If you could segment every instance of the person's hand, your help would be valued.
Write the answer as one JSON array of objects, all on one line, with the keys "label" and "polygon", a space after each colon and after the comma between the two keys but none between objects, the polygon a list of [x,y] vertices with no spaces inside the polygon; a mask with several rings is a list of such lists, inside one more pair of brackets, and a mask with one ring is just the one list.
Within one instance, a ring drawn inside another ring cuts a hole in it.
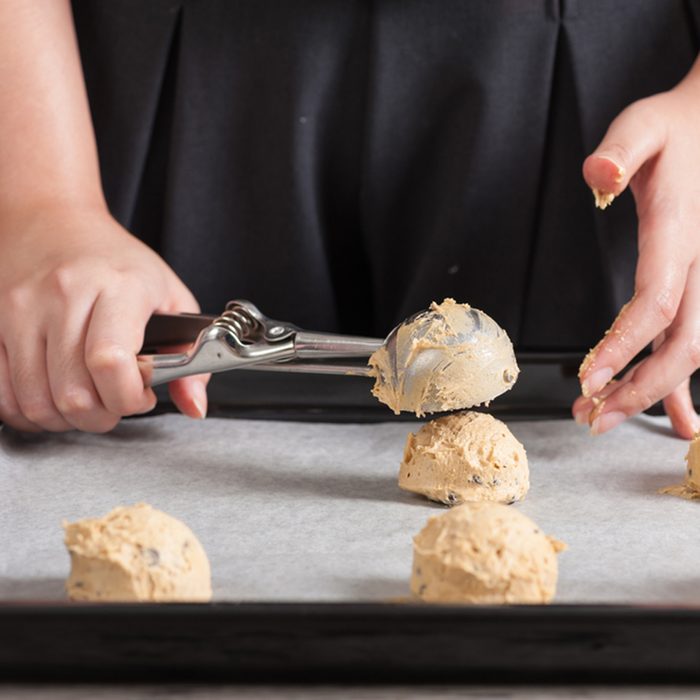
[{"label": "person's hand", "polygon": [[[583,164],[584,178],[598,198],[606,194],[619,195],[629,184],[635,199],[638,217],[638,257],[634,297],[620,312],[611,329],[585,359],[579,373],[583,392],[571,409],[577,422],[590,424],[592,433],[601,434],[662,399],[675,431],[684,438],[691,438],[700,427],[700,420],[693,407],[689,387],[689,377],[700,365],[700,88],[697,64],[687,78],[675,89],[632,104],[614,120],[599,147]],[[616,381],[610,382],[639,352],[653,341],[653,352]]]},{"label": "person's hand", "polygon": [[[0,421],[22,431],[64,431],[76,429],[101,433],[112,429],[123,416],[149,412],[157,400],[153,391],[145,387],[135,359],[143,340],[145,324],[153,312],[198,312],[198,305],[191,293],[158,255],[127,232],[102,207],[80,211],[64,207],[3,214],[0,218]],[[182,412],[192,417],[204,417],[206,410],[206,377],[191,377],[171,383],[171,397]]]}]

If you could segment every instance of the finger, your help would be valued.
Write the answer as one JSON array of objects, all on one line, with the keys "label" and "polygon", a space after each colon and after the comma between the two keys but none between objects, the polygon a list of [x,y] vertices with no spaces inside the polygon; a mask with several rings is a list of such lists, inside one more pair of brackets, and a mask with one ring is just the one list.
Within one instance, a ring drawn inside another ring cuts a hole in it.
[{"label": "finger", "polygon": [[87,300],[83,305],[75,304],[66,310],[67,317],[54,313],[47,334],[47,363],[49,384],[54,403],[66,421],[78,430],[101,433],[109,431],[118,423],[120,416],[108,412],[101,401],[90,374],[85,364],[85,339],[92,306]]},{"label": "finger", "polygon": [[[687,379],[664,399],[664,408],[671,421],[674,430],[681,438],[690,439],[700,430],[700,420],[694,408],[690,392],[690,380]],[[590,425],[592,412],[605,401],[610,394],[631,380],[634,375],[635,366],[619,381],[613,380],[603,391],[591,398],[578,397],[572,407],[572,413],[577,423]]]},{"label": "finger", "polygon": [[687,263],[679,252],[683,247],[677,244],[682,235],[675,229],[676,224],[661,217],[647,216],[640,223],[640,250],[636,278],[636,291],[631,301],[621,309],[610,330],[583,361],[579,373],[583,396],[590,396],[598,392],[644,348],[670,325],[675,318],[688,276]]},{"label": "finger", "polygon": [[632,373],[628,381],[621,383],[592,413],[592,433],[599,434],[608,431],[628,417],[648,408],[655,403],[673,393],[697,368],[700,363],[700,320],[695,318],[695,310],[700,302],[700,278],[695,271],[690,276],[683,302],[676,321],[667,333],[665,341],[651,356],[639,363]]},{"label": "finger", "polygon": [[6,350],[3,344],[0,342],[0,421],[5,424],[10,426],[17,430],[28,432],[40,432],[43,428],[33,423],[23,416],[13,391],[10,375],[9,365]]},{"label": "finger", "polygon": [[[690,376],[663,400],[664,409],[671,422],[673,428],[678,436],[690,440],[700,428],[700,420],[693,405],[690,387]],[[653,342],[652,346],[653,352],[662,345],[667,335],[662,332]]]},{"label": "finger", "polygon": [[583,163],[583,177],[594,192],[600,193],[596,198],[596,204],[603,209],[611,203],[612,199],[603,197],[599,203],[600,195],[608,195],[617,196],[627,187],[632,177],[641,169],[643,165],[661,151],[666,141],[666,129],[664,120],[658,117],[657,105],[658,101],[652,98],[638,101],[627,108],[612,122],[598,148]]},{"label": "finger", "polygon": [[22,344],[12,344],[7,347],[7,354],[11,385],[21,413],[27,420],[44,430],[60,432],[74,429],[61,415],[53,401],[48,380],[46,360],[46,340],[38,334],[30,335],[26,332]]},{"label": "finger", "polygon": [[111,294],[105,291],[98,297],[92,310],[85,341],[85,362],[101,401],[108,412],[120,416],[131,415],[149,411],[155,406],[156,398],[151,388],[145,388],[136,358],[137,353],[143,342],[145,325],[153,309],[139,289],[132,289],[130,294]]},{"label": "finger", "polygon": [[673,428],[677,435],[685,439],[692,439],[696,433],[700,430],[700,419],[697,414],[693,405],[690,389],[690,378],[688,378],[665,398],[663,402],[664,408],[666,413],[670,419]]},{"label": "finger", "polygon": [[196,419],[202,419],[206,417],[208,406],[206,387],[211,375],[198,375],[184,378],[169,383],[169,392],[171,399],[176,406],[183,414]]},{"label": "finger", "polygon": [[587,423],[590,427],[593,417],[593,412],[600,413],[603,409],[602,405],[605,401],[613,392],[618,390],[631,381],[643,361],[639,361],[629,368],[621,378],[612,380],[602,389],[594,395],[589,397],[580,396],[575,401],[572,407],[572,412],[578,423],[582,424]]},{"label": "finger", "polygon": [[580,396],[573,402],[571,410],[572,416],[577,424],[582,425],[587,425],[589,422],[588,418],[594,406],[590,398]]},{"label": "finger", "polygon": [[572,414],[577,423],[583,425],[590,425],[590,416],[593,410],[615,390],[630,379],[633,373],[631,369],[621,380],[612,380],[599,392],[593,396],[589,397],[579,396],[574,402],[572,406]]},{"label": "finger", "polygon": [[[196,419],[202,419],[206,417],[208,406],[206,387],[211,375],[207,374],[188,377],[168,383],[169,396],[175,405],[183,414]],[[187,287],[177,279],[171,290],[167,308],[162,310],[169,312],[178,312],[199,313],[200,309],[198,302]],[[178,348],[169,348],[170,352],[184,352],[186,347]]]},{"label": "finger", "polygon": [[[629,367],[626,373],[621,378],[612,380],[595,394],[588,397],[580,396],[575,400],[572,406],[572,413],[577,423],[582,424],[590,425],[591,421],[590,417],[593,410],[612,393],[630,380],[641,363],[637,362],[633,366]],[[652,342],[652,350],[654,351],[660,347],[666,338],[665,332],[661,332]]]}]

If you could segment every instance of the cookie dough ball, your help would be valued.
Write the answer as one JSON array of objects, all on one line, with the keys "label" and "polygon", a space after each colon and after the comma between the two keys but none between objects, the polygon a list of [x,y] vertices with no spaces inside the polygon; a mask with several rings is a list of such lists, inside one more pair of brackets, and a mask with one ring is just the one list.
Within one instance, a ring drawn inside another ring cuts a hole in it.
[{"label": "cookie dough ball", "polygon": [[529,488],[529,470],[525,449],[504,423],[487,414],[475,412],[464,412],[446,416],[426,423],[417,433],[408,435],[399,475],[399,487],[405,490],[424,495],[433,500],[452,505],[468,501],[493,501],[509,503],[523,499]]},{"label": "cookie dough ball", "polygon": [[548,603],[555,594],[558,571],[556,554],[565,548],[564,544],[543,534],[531,520],[515,509],[498,503],[481,502],[461,505],[439,516],[431,517],[425,527],[414,539],[414,553],[411,591],[425,602],[490,604],[509,603]]},{"label": "cookie dough ball", "polygon": [[677,496],[690,500],[696,500],[700,499],[700,432],[694,436],[689,446],[688,452],[685,458],[687,465],[685,482],[682,484],[661,489],[661,493]]},{"label": "cookie dough ball", "polygon": [[209,601],[212,595],[209,563],[204,549],[190,529],[179,520],[144,503],[129,507],[117,507],[102,518],[85,519],[72,523],[64,523],[65,543],[71,558],[71,571],[65,587],[72,600],[102,601]]},{"label": "cookie dough ball", "polygon": [[402,324],[369,359],[372,375],[376,379],[372,393],[395,412],[410,411],[419,416],[436,412],[469,408],[488,402],[513,386],[519,373],[512,344],[505,331],[484,312],[448,298],[440,304],[433,302],[429,310]]},{"label": "cookie dough ball", "polygon": [[700,493],[700,434],[696,434],[690,443],[688,452],[685,458],[687,464],[686,473],[686,484],[695,491]]}]

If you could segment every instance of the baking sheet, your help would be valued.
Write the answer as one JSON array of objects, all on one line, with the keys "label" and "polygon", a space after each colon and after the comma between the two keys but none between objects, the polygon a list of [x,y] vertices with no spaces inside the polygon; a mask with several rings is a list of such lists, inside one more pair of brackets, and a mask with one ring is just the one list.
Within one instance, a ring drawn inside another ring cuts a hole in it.
[{"label": "baking sheet", "polygon": [[[116,505],[146,501],[185,521],[201,540],[211,559],[215,600],[240,601],[339,601],[384,600],[407,595],[411,561],[411,539],[429,517],[445,508],[399,490],[396,481],[405,438],[418,424],[323,424],[217,419],[195,422],[176,414],[125,421],[112,433],[102,436],[83,434],[24,436],[0,429],[0,527],[4,537],[0,557],[0,598],[61,600],[69,561],[62,543],[61,520],[101,515]],[[594,438],[571,421],[510,422],[510,428],[528,449],[532,486],[526,501],[516,505],[547,532],[567,542],[571,548],[560,557],[560,578],[556,603],[599,603],[700,604],[700,504],[657,494],[658,488],[682,481],[687,443],[672,436],[664,418],[638,417],[605,436]]]}]

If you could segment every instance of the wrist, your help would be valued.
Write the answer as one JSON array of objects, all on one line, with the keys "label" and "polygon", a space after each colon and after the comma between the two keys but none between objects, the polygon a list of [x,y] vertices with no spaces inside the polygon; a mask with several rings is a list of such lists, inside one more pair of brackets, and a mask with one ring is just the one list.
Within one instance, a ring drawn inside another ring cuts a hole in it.
[{"label": "wrist", "polygon": [[33,224],[43,222],[54,223],[79,220],[84,221],[96,218],[107,217],[112,218],[105,201],[101,194],[75,196],[51,194],[36,192],[30,196],[17,198],[12,201],[0,201],[0,238],[21,228],[31,227]]}]

